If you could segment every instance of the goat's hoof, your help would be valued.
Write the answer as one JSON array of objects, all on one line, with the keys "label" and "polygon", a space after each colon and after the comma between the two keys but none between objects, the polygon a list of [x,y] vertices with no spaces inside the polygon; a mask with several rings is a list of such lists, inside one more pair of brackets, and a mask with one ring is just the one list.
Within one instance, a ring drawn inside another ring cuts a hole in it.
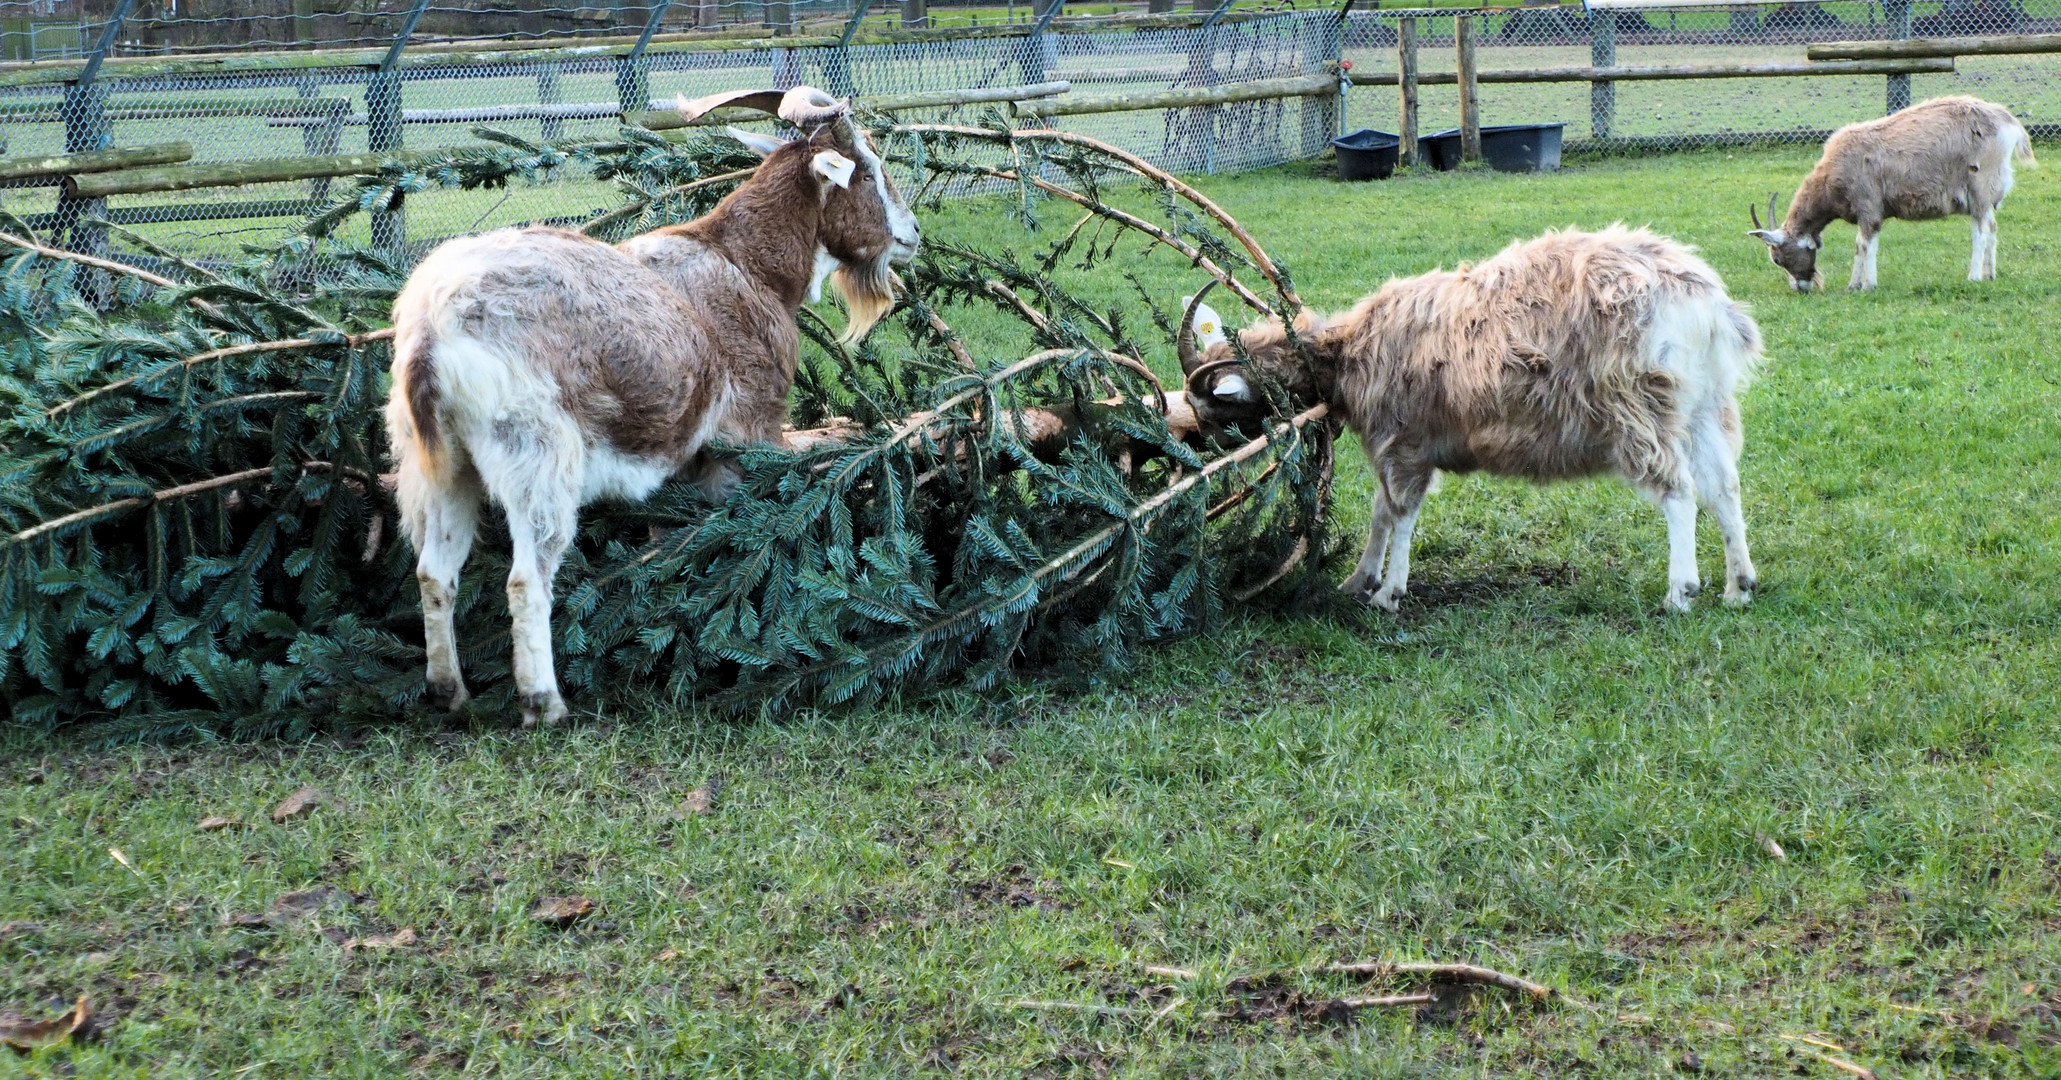
[{"label": "goat's hoof", "polygon": [[1399,612],[1399,599],[1406,594],[1406,588],[1400,588],[1392,589],[1385,587],[1373,594],[1370,602],[1374,605],[1392,613]]},{"label": "goat's hoof", "polygon": [[432,681],[428,684],[427,699],[433,707],[454,713],[462,710],[471,697],[462,680],[455,679],[447,683]]},{"label": "goat's hoof", "polygon": [[1667,609],[1676,612],[1688,612],[1692,609],[1691,601],[1700,591],[1700,583],[1688,582],[1674,585],[1667,595],[1665,602]]},{"label": "goat's hoof", "polygon": [[1339,591],[1362,601],[1367,601],[1376,584],[1372,576],[1361,572],[1356,572],[1339,586]]},{"label": "goat's hoof", "polygon": [[549,693],[524,695],[521,700],[522,726],[527,730],[541,725],[554,727],[568,716],[568,710],[559,694],[554,691]]},{"label": "goat's hoof", "polygon": [[1757,579],[1751,576],[1734,579],[1724,594],[1724,603],[1728,606],[1738,608],[1745,607],[1751,602],[1753,594],[1757,589]]}]

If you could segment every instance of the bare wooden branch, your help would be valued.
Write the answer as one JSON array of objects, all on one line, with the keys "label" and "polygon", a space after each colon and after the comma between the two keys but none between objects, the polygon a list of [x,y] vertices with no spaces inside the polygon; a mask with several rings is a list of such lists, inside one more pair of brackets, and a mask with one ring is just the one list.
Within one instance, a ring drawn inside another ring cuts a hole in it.
[{"label": "bare wooden branch", "polygon": [[1096,201],[1071,189],[1034,176],[1025,179],[1015,171],[975,166],[976,173],[1013,183],[1023,182],[1073,202],[1097,214],[1145,234],[1186,256],[1194,266],[1210,274],[1254,310],[1264,315],[1272,314],[1272,309],[1246,286],[1189,242],[1146,220]]},{"label": "bare wooden branch", "polygon": [[184,161],[193,157],[192,144],[185,142],[164,143],[40,157],[20,157],[0,160],[0,182],[15,182],[31,180],[49,181],[69,175]]},{"label": "bare wooden branch", "polygon": [[1318,969],[1325,973],[1362,975],[1375,978],[1396,975],[1419,975],[1450,981],[1492,985],[1544,999],[1560,996],[1554,989],[1522,978],[1479,966],[1461,964],[1372,961],[1368,962],[1330,964]]},{"label": "bare wooden branch", "polygon": [[1338,999],[1330,1004],[1350,1010],[1384,1007],[1415,1006],[1432,1004],[1437,1001],[1436,995],[1426,993],[1360,998],[1348,998]]},{"label": "bare wooden branch", "polygon": [[1193,980],[1199,977],[1197,972],[1183,968],[1152,965],[1145,965],[1141,968],[1145,974],[1168,978],[1183,980]]},{"label": "bare wooden branch", "polygon": [[932,132],[1011,142],[1026,140],[1059,142],[1091,149],[1123,163],[1141,175],[1180,195],[1212,217],[1248,251],[1257,267],[1292,308],[1299,309],[1305,305],[1281,276],[1278,266],[1244,227],[1201,192],[1139,156],[1107,142],[1084,135],[1050,129],[1025,129],[1006,131],[958,125],[919,124],[898,126],[897,131]]},{"label": "bare wooden branch", "polygon": [[1119,1016],[1149,1016],[1153,1014],[1149,1010],[1081,1003],[1033,1000],[1026,999],[1010,1002],[1011,1006],[1015,1008],[1045,1011],[1070,1011]]}]

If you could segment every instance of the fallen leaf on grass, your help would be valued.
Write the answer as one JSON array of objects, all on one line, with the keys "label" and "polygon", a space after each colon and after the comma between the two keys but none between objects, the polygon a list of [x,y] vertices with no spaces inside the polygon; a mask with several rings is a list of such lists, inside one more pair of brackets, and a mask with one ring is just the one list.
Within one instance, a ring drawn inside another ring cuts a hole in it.
[{"label": "fallen leaf on grass", "polygon": [[593,900],[582,896],[546,897],[540,899],[530,916],[534,920],[562,928],[569,927],[582,918],[596,910],[597,906]]},{"label": "fallen leaf on grass", "polygon": [[417,936],[413,928],[403,928],[393,933],[350,938],[343,943],[342,947],[344,954],[349,954],[361,948],[368,949],[389,949],[409,947],[417,943]]},{"label": "fallen leaf on grass", "polygon": [[275,823],[282,823],[288,820],[306,815],[318,806],[331,805],[335,801],[329,794],[313,786],[303,786],[295,791],[274,809],[271,816]]},{"label": "fallen leaf on grass", "polygon": [[1762,836],[1761,840],[1764,850],[1774,859],[1778,862],[1786,863],[1787,859],[1786,853],[1778,843],[1770,837]]},{"label": "fallen leaf on grass", "polygon": [[38,1048],[63,1042],[78,1034],[90,1024],[93,1014],[89,998],[81,995],[69,1013],[48,1021],[32,1022],[6,1015],[0,1015],[0,1042],[17,1051],[25,1054]]},{"label": "fallen leaf on grass", "polygon": [[678,950],[673,948],[667,948],[655,957],[657,962],[662,963],[668,963],[678,958],[680,954]]},{"label": "fallen leaf on grass", "polygon": [[290,921],[306,917],[331,906],[340,906],[348,903],[348,897],[338,887],[324,885],[308,890],[283,894],[274,901],[268,919],[273,922]]},{"label": "fallen leaf on grass", "polygon": [[234,820],[227,817],[217,815],[203,818],[197,825],[198,831],[210,832],[228,828],[236,824]]},{"label": "fallen leaf on grass", "polygon": [[270,921],[265,914],[249,912],[239,912],[237,913],[225,913],[222,917],[221,922],[224,927],[239,928],[261,929],[271,926]]},{"label": "fallen leaf on grass", "polygon": [[680,804],[681,813],[688,815],[696,815],[708,813],[711,809],[712,799],[709,788],[703,787],[689,791]]}]

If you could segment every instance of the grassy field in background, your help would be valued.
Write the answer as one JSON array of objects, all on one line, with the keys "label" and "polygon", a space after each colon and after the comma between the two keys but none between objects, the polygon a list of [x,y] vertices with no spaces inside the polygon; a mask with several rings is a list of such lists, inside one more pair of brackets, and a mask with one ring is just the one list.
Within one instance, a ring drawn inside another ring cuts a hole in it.
[{"label": "grassy field in background", "polygon": [[[1299,618],[1254,618],[1148,653],[1140,670],[1082,690],[1024,681],[1005,692],[757,723],[629,708],[532,735],[486,717],[452,728],[419,716],[317,743],[96,750],[0,732],[0,1009],[45,1016],[90,993],[112,1020],[94,1043],[0,1060],[0,1076],[971,1076],[1844,1076],[1821,1053],[1897,1078],[2061,1076],[2061,526],[2061,315],[2061,181],[2029,171],[2000,217],[1999,281],[1966,283],[1966,221],[1887,227],[1877,293],[1794,296],[1744,229],[1746,205],[1794,184],[1815,155],[1801,149],[1582,164],[1548,176],[1423,175],[1345,186],[1300,167],[1201,181],[1287,264],[1313,305],[1340,308],[1387,277],[1480,257],[1549,226],[1644,223],[1698,245],[1764,327],[1769,359],[1745,401],[1744,502],[1764,588],[1750,609],[1661,616],[1666,534],[1658,512],[1612,481],[1539,488],[1479,477],[1449,477],[1419,526],[1412,593],[1398,617],[1343,608]],[[1436,1008],[1326,1015],[1311,1003],[1414,988],[1308,973],[1318,962],[1374,958],[1476,962],[1551,984],[1579,1000],[1533,1005],[1492,990]],[[927,215],[927,239],[1029,251],[1036,243],[989,203]],[[1120,268],[1171,294],[1193,277],[1129,242],[1081,291],[1127,304]],[[1365,527],[1368,476],[1348,447],[1337,506],[1347,532]],[[599,909],[568,930],[527,918],[539,898],[575,893]],[[304,783],[335,797],[305,818],[274,825],[268,811]],[[302,916],[225,926],[320,888]],[[1834,226],[1824,271],[1841,281],[1853,231]],[[1718,538],[1705,522],[1702,568],[1717,572]],[[970,321],[984,351],[1018,345]],[[364,946],[406,928],[414,945]]]}]

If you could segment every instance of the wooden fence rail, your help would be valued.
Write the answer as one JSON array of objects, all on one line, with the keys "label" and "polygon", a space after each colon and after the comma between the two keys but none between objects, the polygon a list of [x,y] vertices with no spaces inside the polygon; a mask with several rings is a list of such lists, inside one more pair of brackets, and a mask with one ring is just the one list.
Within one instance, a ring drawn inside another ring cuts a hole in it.
[{"label": "wooden fence rail", "polygon": [[2017,55],[2061,52],[2061,34],[2020,34],[1960,38],[1884,40],[1811,44],[1805,52],[1810,60],[1877,60],[1901,58],[1948,57],[1968,55]]},{"label": "wooden fence rail", "polygon": [[[1866,75],[1953,73],[1955,68],[1951,57],[1844,61],[1809,63],[1778,62],[1760,63],[1710,63],[1667,65],[1630,65],[1610,67],[1573,66],[1523,69],[1491,69],[1477,72],[1480,83],[1548,83]],[[1355,85],[1396,86],[1399,80],[1395,72],[1355,72],[1349,76]],[[1419,85],[1456,85],[1460,79],[1456,72],[1419,72],[1415,78]]]}]

